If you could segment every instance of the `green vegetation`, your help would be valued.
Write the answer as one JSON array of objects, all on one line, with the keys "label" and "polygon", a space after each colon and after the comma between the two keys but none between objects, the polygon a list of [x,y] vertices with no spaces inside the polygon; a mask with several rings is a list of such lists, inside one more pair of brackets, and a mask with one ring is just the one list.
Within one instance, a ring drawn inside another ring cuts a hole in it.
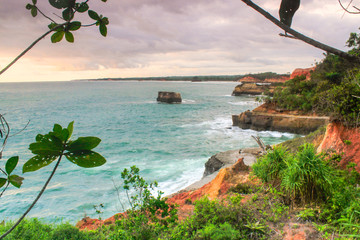
[{"label": "green vegetation", "polygon": [[[15,229],[33,207],[41,196],[55,173],[63,157],[67,159],[71,162],[81,167],[90,168],[101,166],[106,162],[105,158],[98,153],[92,150],[97,147],[101,140],[96,137],[80,137],[74,141],[70,139],[72,135],[74,122],[69,123],[67,128],[64,128],[58,124],[55,124],[52,131],[44,135],[40,134],[36,135],[36,142],[30,144],[29,149],[35,156],[31,158],[23,165],[22,172],[24,173],[36,171],[44,167],[49,165],[57,159],[56,163],[49,177],[36,198],[16,223],[6,232],[0,236],[0,240]],[[0,196],[1,197],[11,184],[20,189],[24,178],[17,175],[11,174],[17,166],[19,159],[18,155],[8,159],[5,165],[5,171],[0,167],[0,172],[7,178],[0,178],[0,189],[2,189]],[[10,132],[10,128],[4,128],[2,132],[5,132],[5,139],[3,143],[4,148]],[[3,126],[8,126],[7,121],[1,116],[1,121],[5,123]]]},{"label": "green vegetation", "polygon": [[[309,144],[302,145],[296,154],[292,154],[286,151],[283,146],[276,147],[266,155],[258,160],[258,161],[253,167],[254,171],[253,173],[263,181],[275,184],[277,191],[284,191],[284,198],[292,207],[303,206],[307,208],[298,214],[305,220],[311,219],[316,222],[316,227],[324,233],[333,232],[341,236],[360,237],[360,189],[357,187],[360,182],[360,175],[355,169],[355,164],[350,163],[347,170],[342,170],[338,167],[337,163],[341,160],[341,156],[336,154],[331,155],[321,154],[316,154],[315,148]],[[270,178],[266,175],[273,176]]]},{"label": "green vegetation", "polygon": [[[360,237],[360,190],[357,186],[360,182],[360,175],[354,170],[355,164],[349,164],[348,170],[340,170],[337,164],[341,159],[341,155],[316,154],[315,148],[308,143],[298,148],[297,153],[290,153],[282,146],[276,147],[258,160],[253,167],[253,174],[265,183],[260,185],[252,183],[242,183],[230,189],[227,198],[223,200],[210,200],[206,197],[189,204],[194,204],[193,214],[179,222],[176,206],[168,204],[159,190],[157,196],[152,195],[158,183],[145,181],[139,174],[139,169],[134,166],[123,171],[121,175],[124,181],[123,188],[127,193],[129,203],[131,207],[111,225],[103,225],[96,230],[88,231],[80,231],[68,224],[55,225],[42,223],[35,219],[26,220],[13,232],[9,235],[8,239],[175,239],[257,239],[282,238],[284,225],[292,219],[296,219],[292,228],[297,230],[304,221],[310,222],[318,232],[313,234],[326,238],[332,236],[353,239]],[[0,225],[0,233],[5,231],[12,225],[8,223]],[[241,201],[246,197],[247,201]]]},{"label": "green vegetation", "polygon": [[[299,76],[285,83],[284,88],[277,88],[271,101],[277,104],[278,107],[290,110],[301,110],[307,113],[315,112],[321,115],[330,115],[335,120],[340,121],[347,126],[353,127],[359,125],[360,113],[360,64],[357,62],[351,62],[345,59],[335,55],[327,54],[324,60],[318,64],[315,70],[312,74],[310,80],[305,80],[305,77]],[[353,33],[348,41],[348,46],[354,48],[348,52],[353,55],[359,55],[359,41],[353,39],[358,39],[357,35]]]},{"label": "green vegetation", "polygon": [[140,78],[136,77],[132,78],[115,78],[95,79],[101,81],[103,80],[122,81],[195,81],[193,82],[202,81],[237,81],[244,77],[248,77],[248,76],[256,78],[262,81],[269,78],[276,78],[274,79],[280,78],[284,76],[289,77],[289,75],[285,74],[279,74],[271,72],[265,72],[263,73],[248,74],[238,75],[224,75],[202,76],[176,76],[156,77],[152,77]]}]

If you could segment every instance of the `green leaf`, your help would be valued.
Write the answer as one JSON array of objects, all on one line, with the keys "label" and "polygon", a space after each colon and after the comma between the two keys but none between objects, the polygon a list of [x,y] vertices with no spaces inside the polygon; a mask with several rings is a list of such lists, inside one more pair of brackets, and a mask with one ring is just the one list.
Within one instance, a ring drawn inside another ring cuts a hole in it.
[{"label": "green leaf", "polygon": [[[73,43],[74,41],[74,37],[72,33],[70,32],[65,32],[65,38],[68,42]],[[66,130],[65,128],[64,130]]]},{"label": "green leaf", "polygon": [[32,0],[33,4],[36,5],[37,4],[37,0]]},{"label": "green leaf", "polygon": [[107,17],[105,17],[101,19],[101,22],[106,25],[110,24],[109,23],[109,21]]},{"label": "green leaf", "polygon": [[68,139],[69,138],[72,136],[73,130],[74,121],[73,121],[69,123],[67,129],[69,133]]},{"label": "green leaf", "polygon": [[[60,140],[56,141],[51,140],[47,138],[45,138],[41,141],[35,142],[36,143],[31,143],[29,146],[29,148],[33,154],[40,155],[45,155],[59,156],[61,153],[63,147],[62,144]],[[54,136],[53,139],[56,139]]]},{"label": "green leaf", "polygon": [[7,180],[8,179],[2,178],[0,178],[0,188],[4,186],[6,184]]},{"label": "green leaf", "polygon": [[18,156],[14,156],[14,157],[9,158],[6,163],[5,168],[7,174],[10,175],[13,170],[14,170],[18,163],[19,158]]},{"label": "green leaf", "polygon": [[86,150],[84,151],[71,152],[66,154],[65,153],[66,158],[71,162],[81,167],[87,168],[91,168],[100,166],[106,163],[106,159],[98,153],[91,151]]},{"label": "green leaf", "polygon": [[[61,139],[65,142],[69,139],[69,133],[68,129],[64,128],[62,131],[61,135]],[[68,32],[68,33],[72,34],[69,32]],[[69,41],[68,38],[67,40]],[[66,35],[65,36],[66,38]]]},{"label": "green leaf", "polygon": [[53,131],[55,133],[61,134],[62,129],[61,125],[58,124],[54,124]]},{"label": "green leaf", "polygon": [[20,188],[24,179],[24,178],[17,175],[10,175],[8,179],[10,183],[14,186],[18,188]]},{"label": "green leaf", "polygon": [[88,4],[84,2],[85,3],[81,3],[79,7],[78,6],[77,11],[81,13],[86,12],[89,8]]},{"label": "green leaf", "polygon": [[60,42],[63,38],[64,35],[64,31],[57,31],[59,32],[55,32],[51,37],[51,42],[54,43]]},{"label": "green leaf", "polygon": [[73,12],[72,8],[69,7],[67,8],[62,12],[62,17],[63,15],[64,20],[69,21],[73,18]]},{"label": "green leaf", "polygon": [[100,23],[99,29],[102,36],[106,37],[107,35],[107,26],[106,25],[102,23],[101,25]]},{"label": "green leaf", "polygon": [[55,160],[56,160],[57,156],[50,156],[36,155],[27,161],[23,166],[23,173],[36,171],[50,164]]},{"label": "green leaf", "polygon": [[78,139],[70,143],[67,149],[69,152],[73,152],[85,150],[91,150],[97,146],[101,141],[101,139],[96,137],[79,137]]},{"label": "green leaf", "polygon": [[25,8],[28,10],[31,10],[33,6],[34,5],[28,4],[27,4]]},{"label": "green leaf", "polygon": [[38,16],[37,15],[37,9],[34,5],[31,9],[31,15],[34,17]]},{"label": "green leaf", "polygon": [[90,10],[88,12],[89,17],[93,19],[94,20],[100,20],[100,19],[99,15],[94,11]]},{"label": "green leaf", "polygon": [[68,7],[72,7],[72,5],[76,3],[75,2],[74,0],[49,0],[49,3],[54,7],[58,9],[66,8]]},{"label": "green leaf", "polygon": [[52,23],[48,25],[48,27],[50,30],[56,27],[58,25],[56,23]]},{"label": "green leaf", "polygon": [[73,31],[74,31],[78,30],[81,26],[81,22],[77,21],[73,21],[75,22],[71,22],[68,27],[68,30]]}]

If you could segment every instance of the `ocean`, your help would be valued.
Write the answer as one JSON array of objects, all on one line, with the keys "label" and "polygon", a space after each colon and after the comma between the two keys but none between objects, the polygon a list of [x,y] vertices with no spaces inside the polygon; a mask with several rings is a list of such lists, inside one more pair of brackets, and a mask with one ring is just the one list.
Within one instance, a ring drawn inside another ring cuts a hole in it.
[{"label": "ocean", "polygon": [[[22,166],[32,155],[28,148],[29,144],[35,141],[35,136],[39,133],[44,134],[52,130],[53,124],[58,123],[65,127],[71,122],[75,120],[73,138],[81,136],[97,136],[103,140],[95,150],[107,158],[107,163],[101,167],[89,169],[81,168],[63,159],[56,173],[44,194],[27,217],[36,217],[48,222],[66,222],[75,223],[85,216],[107,218],[118,212],[123,211],[123,205],[127,206],[127,200],[121,188],[121,171],[135,164],[141,171],[141,176],[150,181],[158,181],[160,190],[166,195],[176,192],[196,181],[201,179],[206,161],[214,154],[223,151],[248,147],[257,147],[256,143],[251,136],[260,136],[266,144],[275,144],[295,137],[295,134],[266,131],[243,130],[237,127],[232,127],[231,115],[253,109],[259,105],[254,96],[235,97],[230,95],[237,83],[233,82],[161,82],[88,81],[68,82],[18,83],[0,83],[0,113],[4,115],[11,128],[11,136],[4,151],[1,167],[4,167],[5,160],[12,156],[20,156],[19,165],[15,173],[26,178],[20,190],[13,187],[9,188],[0,200],[0,221],[16,220],[25,211],[37,194],[49,175],[55,163],[35,172],[22,174]],[[156,102],[158,91],[173,91],[182,93],[183,104],[160,104]],[[101,215],[95,212],[94,205],[104,205]],[[29,121],[29,125],[21,131]],[[116,188],[120,189],[119,196]]]}]

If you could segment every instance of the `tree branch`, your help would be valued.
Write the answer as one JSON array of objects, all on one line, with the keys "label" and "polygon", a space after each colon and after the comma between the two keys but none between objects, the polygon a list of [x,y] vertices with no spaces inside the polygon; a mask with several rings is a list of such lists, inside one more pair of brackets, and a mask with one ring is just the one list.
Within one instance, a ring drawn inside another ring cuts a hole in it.
[{"label": "tree branch", "polygon": [[[352,2],[352,0],[345,9],[345,7],[344,7],[341,1],[342,0],[338,0],[338,1],[340,5],[343,9],[345,11],[348,13],[353,14],[360,14],[360,12],[352,12],[348,10],[348,8]],[[357,7],[353,6],[355,9],[359,10]]]},{"label": "tree branch", "polygon": [[344,58],[350,61],[353,61],[360,62],[360,58],[356,56],[352,55],[340,50],[324,44],[306,36],[292,29],[286,25],[284,24],[260,7],[252,2],[251,0],[240,0],[258,12],[266,18],[282,29],[286,32],[291,34],[298,39],[308,44],[325,51],[339,56]]},{"label": "tree branch", "polygon": [[15,63],[24,55],[30,50],[41,40],[49,34],[54,31],[63,26],[67,24],[68,23],[62,23],[64,24],[60,24],[53,28],[48,31],[37,39],[27,48],[19,55],[8,65],[3,69],[0,71],[0,75],[2,74],[8,69]]},{"label": "tree branch", "polygon": [[59,158],[51,174],[41,190],[36,198],[27,210],[15,224],[6,232],[1,236],[0,235],[0,239],[2,239],[8,235],[25,217],[27,215],[37,202],[45,190],[50,181],[54,175],[59,165],[63,155],[63,153],[62,153]]}]

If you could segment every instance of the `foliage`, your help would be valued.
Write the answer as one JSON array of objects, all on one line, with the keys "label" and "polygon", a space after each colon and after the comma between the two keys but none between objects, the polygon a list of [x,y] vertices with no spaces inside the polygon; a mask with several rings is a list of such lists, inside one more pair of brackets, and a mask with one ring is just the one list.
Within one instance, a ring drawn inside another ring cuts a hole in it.
[{"label": "foliage", "polygon": [[[310,144],[305,144],[298,149],[296,154],[285,152],[282,158],[284,164],[279,171],[276,165],[280,161],[274,161],[274,153],[270,152],[259,160],[254,166],[253,173],[265,182],[280,182],[273,191],[284,191],[284,195],[285,204],[288,200],[293,206],[319,206],[315,210],[310,207],[300,212],[298,216],[305,220],[315,221],[318,222],[317,227],[325,236],[330,231],[338,231],[340,236],[347,237],[360,237],[360,189],[357,187],[360,182],[360,175],[355,169],[356,164],[350,163],[345,170],[339,168],[338,163],[341,159],[341,155],[337,154],[317,154],[314,147]],[[257,194],[254,202],[260,200]],[[275,165],[274,167],[268,165]]]},{"label": "foliage", "polygon": [[166,198],[162,198],[163,193],[159,190],[156,198],[152,193],[157,186],[157,182],[148,182],[140,176],[140,169],[133,165],[130,169],[124,169],[121,175],[124,182],[123,188],[126,192],[131,208],[126,211],[126,217],[119,219],[116,223],[116,231],[113,231],[109,228],[104,227],[103,231],[107,239],[156,239],[165,230],[171,225],[176,223],[177,219],[177,210],[174,206],[167,203]]},{"label": "foliage", "polygon": [[[86,232],[82,232],[75,227],[67,223],[58,225],[48,224],[43,223],[35,218],[30,219],[22,221],[20,225],[6,237],[6,240],[22,240],[22,239],[26,240],[30,239],[45,240],[62,240],[66,239],[71,240],[85,240],[89,239],[89,234]],[[4,232],[10,228],[13,223],[9,222],[10,223],[0,225],[0,232]]]},{"label": "foliage", "polygon": [[[29,148],[35,156],[31,158],[24,164],[22,169],[24,173],[36,171],[48,165],[57,160],[56,164],[48,179],[34,201],[20,218],[8,232],[4,233],[0,238],[4,237],[12,231],[22,220],[37,202],[46,188],[54,174],[63,156],[64,156],[71,162],[81,167],[90,168],[101,166],[106,162],[105,158],[98,153],[92,150],[97,147],[101,140],[96,137],[80,137],[75,140],[70,140],[72,135],[74,122],[70,122],[67,128],[63,128],[60,124],[54,124],[53,130],[46,134],[38,134],[35,139],[36,141],[30,144]],[[12,157],[6,162],[5,171],[0,168],[1,172],[7,176],[7,179],[2,178],[0,188],[3,187],[1,195],[3,194],[8,187],[10,183],[19,188],[23,179],[23,178],[16,175],[10,175],[17,165],[18,161],[18,157]],[[5,187],[6,182],[8,182]]]},{"label": "foliage", "polygon": [[[360,118],[360,66],[358,62],[354,61],[350,61],[336,55],[331,54],[327,54],[321,63],[317,64],[316,68],[313,72],[310,80],[305,80],[305,77],[301,76],[296,77],[285,83],[285,87],[275,89],[273,100],[267,100],[276,103],[279,107],[290,110],[300,110],[309,113],[315,112],[321,115],[329,115],[335,120],[341,121],[348,126],[357,126]],[[359,56],[359,39],[357,34],[351,33],[349,40],[347,42],[347,47],[353,47],[348,54]]]},{"label": "foliage", "polygon": [[[108,18],[101,15],[92,10],[89,10],[88,0],[82,2],[78,2],[74,0],[71,1],[67,0],[48,0],[51,6],[62,11],[62,19],[66,22],[61,24],[57,23],[52,19],[48,16],[44,15],[37,5],[37,0],[32,0],[32,4],[30,3],[26,5],[26,9],[28,9],[33,17],[37,16],[39,11],[44,17],[52,21],[49,25],[49,29],[55,31],[51,37],[51,42],[54,43],[60,42],[65,35],[65,39],[69,42],[74,42],[74,37],[72,32],[78,30],[82,27],[95,25],[99,27],[100,34],[105,37],[107,34],[107,26],[109,22]],[[73,21],[76,13],[84,13],[87,12],[89,17],[97,22],[89,25],[84,25],[79,21]],[[102,2],[106,2],[108,0],[102,0]]]},{"label": "foliage", "polygon": [[303,203],[316,202],[316,201],[325,202],[331,193],[332,181],[334,171],[327,162],[324,161],[324,157],[321,155],[316,153],[314,146],[310,144],[306,144],[301,147],[296,155],[292,158],[287,158],[285,162],[286,164],[286,169],[283,174],[281,181],[282,187],[287,194],[293,201],[298,200],[302,201]]},{"label": "foliage", "polygon": [[267,154],[258,159],[256,163],[253,164],[252,168],[255,175],[260,178],[263,182],[268,183],[272,183],[277,181],[286,167],[286,162],[285,164],[286,159],[289,155],[285,148],[281,145],[277,145],[279,146],[275,146],[273,150],[269,150]]}]

